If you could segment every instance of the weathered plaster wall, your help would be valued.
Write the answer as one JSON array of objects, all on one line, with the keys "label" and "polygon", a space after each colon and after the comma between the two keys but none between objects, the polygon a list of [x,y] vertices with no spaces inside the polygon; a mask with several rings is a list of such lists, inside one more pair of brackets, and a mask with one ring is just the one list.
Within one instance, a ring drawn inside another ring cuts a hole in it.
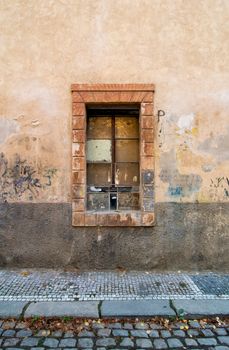
[{"label": "weathered plaster wall", "polygon": [[[190,1],[174,0],[28,0],[0,0],[0,153],[0,188],[1,202],[69,203],[71,188],[71,100],[70,83],[154,83],[156,87],[155,100],[155,116],[157,120],[156,141],[156,202],[209,203],[229,202],[229,127],[228,118],[229,96],[229,43],[228,38],[229,4],[228,0],[194,0]],[[228,219],[215,218],[219,240],[222,231],[228,238]],[[0,215],[2,233],[6,233],[4,214]],[[166,111],[164,117],[157,117],[158,110]],[[17,223],[16,210],[12,226]],[[67,230],[72,231],[70,223]]]}]

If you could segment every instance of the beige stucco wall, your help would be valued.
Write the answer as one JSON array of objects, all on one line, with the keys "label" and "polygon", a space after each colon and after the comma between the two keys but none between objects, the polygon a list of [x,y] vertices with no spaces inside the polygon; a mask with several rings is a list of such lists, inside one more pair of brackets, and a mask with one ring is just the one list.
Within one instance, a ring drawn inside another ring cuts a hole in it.
[{"label": "beige stucco wall", "polygon": [[[156,87],[155,100],[156,136],[156,201],[210,202],[229,201],[229,125],[228,121],[229,99],[229,26],[229,2],[225,0],[73,0],[0,0],[0,151],[4,153],[0,158],[1,191],[8,201],[64,202],[70,201],[71,189],[71,96],[70,87],[72,83],[154,83]],[[165,116],[158,121],[157,110],[165,110]]]}]

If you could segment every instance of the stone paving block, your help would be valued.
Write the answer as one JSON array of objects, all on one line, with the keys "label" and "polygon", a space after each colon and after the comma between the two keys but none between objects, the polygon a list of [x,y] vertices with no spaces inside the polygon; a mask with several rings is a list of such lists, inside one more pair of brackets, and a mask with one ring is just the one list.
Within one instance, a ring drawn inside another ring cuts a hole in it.
[{"label": "stone paving block", "polygon": [[79,339],[80,338],[82,337],[86,337],[90,338],[91,337],[95,337],[95,334],[93,332],[84,330],[82,331],[78,334]]},{"label": "stone paving block", "polygon": [[186,345],[190,347],[198,346],[197,342],[196,341],[196,340],[190,338],[186,338],[185,341]]},{"label": "stone paving block", "polygon": [[140,348],[151,348],[152,350],[152,344],[151,340],[142,338],[143,339],[137,339],[136,341],[136,345]]},{"label": "stone paving block", "polygon": [[120,346],[123,347],[130,347],[130,348],[134,347],[134,341],[133,343],[132,339],[128,338],[124,338],[120,343]]},{"label": "stone paving block", "polygon": [[81,338],[79,339],[78,340],[78,344],[77,344],[79,348],[92,348],[93,346],[93,340],[90,338]]},{"label": "stone paving block", "polygon": [[117,323],[112,323],[108,325],[108,328],[115,329],[121,329],[122,328],[122,324],[120,323],[119,323],[115,322]]},{"label": "stone paving block", "polygon": [[137,300],[119,301],[116,300],[112,301],[103,301],[101,308],[101,314],[103,317],[120,316],[175,316],[175,312],[170,307],[168,300]]},{"label": "stone paving block", "polygon": [[43,343],[44,346],[50,348],[54,348],[58,347],[59,342],[60,341],[54,338],[46,338],[44,342]]},{"label": "stone paving block", "polygon": [[39,316],[52,317],[56,316],[59,317],[65,316],[82,317],[92,317],[99,318],[98,310],[98,306],[99,302],[94,301],[70,302],[55,302],[49,301],[51,302],[39,302],[30,304],[25,313],[25,317]]},{"label": "stone paving block", "polygon": [[173,336],[180,337],[185,337],[185,332],[182,330],[174,330],[173,332]]},{"label": "stone paving block", "polygon": [[103,329],[99,329],[97,333],[98,336],[101,337],[109,337],[111,333],[111,329],[105,328]]},{"label": "stone paving block", "polygon": [[18,301],[0,301],[0,318],[11,318],[11,317],[15,318],[19,318],[21,314],[23,309],[27,303],[28,302]]},{"label": "stone paving block", "polygon": [[28,329],[23,329],[19,331],[16,333],[17,338],[18,337],[28,337],[32,335],[32,331]]},{"label": "stone paving block", "polygon": [[148,329],[149,327],[147,323],[142,322],[138,322],[137,324],[136,322],[135,329]]},{"label": "stone paving block", "polygon": [[218,339],[221,344],[224,344],[229,345],[229,336],[219,336]]},{"label": "stone paving block", "polygon": [[23,329],[27,328],[26,322],[18,322],[15,327],[15,329]]},{"label": "stone paving block", "polygon": [[168,347],[165,341],[166,340],[160,339],[155,339],[153,342],[155,349],[167,349]]},{"label": "stone paving block", "polygon": [[148,335],[146,331],[144,330],[132,330],[131,332],[130,330],[131,336],[141,338],[148,338]]},{"label": "stone paving block", "polygon": [[130,323],[124,323],[123,328],[129,330],[133,329],[133,325]]},{"label": "stone paving block", "polygon": [[[37,346],[41,338],[29,337],[31,338],[27,338],[23,339],[20,345],[23,347],[24,346],[29,347],[33,347]],[[20,340],[19,338],[18,340]]]},{"label": "stone paving block", "polygon": [[193,336],[198,336],[199,335],[199,331],[195,329],[190,329],[186,332],[190,335]]},{"label": "stone paving block", "polygon": [[174,338],[171,338],[167,339],[168,344],[170,348],[174,349],[175,348],[183,347],[183,345],[179,339]]},{"label": "stone paving block", "polygon": [[64,338],[69,338],[74,337],[74,332],[72,331],[68,331],[64,333]]},{"label": "stone paving block", "polygon": [[68,348],[77,346],[76,345],[76,339],[72,338],[63,338],[65,339],[61,339],[59,345],[59,347]]},{"label": "stone paving block", "polygon": [[205,337],[214,337],[214,333],[209,329],[202,329],[201,332]]},{"label": "stone paving block", "polygon": [[218,350],[229,350],[229,347],[225,346],[224,346],[218,345],[220,346],[217,346],[213,349]]},{"label": "stone paving block", "polygon": [[116,329],[112,331],[113,336],[124,337],[128,337],[128,331],[123,329]]},{"label": "stone paving block", "polygon": [[153,338],[159,338],[159,332],[157,330],[153,330],[149,333],[148,334],[149,336]]},{"label": "stone paving block", "polygon": [[217,345],[217,342],[215,338],[198,338],[196,339],[200,345],[207,346],[212,346]]},{"label": "stone paving block", "polygon": [[9,329],[10,330],[5,330],[2,335],[4,337],[14,337],[16,333],[15,330]]},{"label": "stone paving block", "polygon": [[4,341],[3,346],[6,347],[15,347],[20,341],[20,339],[18,338],[6,338]]},{"label": "stone paving block", "polygon": [[214,329],[214,331],[217,335],[222,336],[227,335],[227,332],[225,328],[218,328]]},{"label": "stone paving block", "polygon": [[162,338],[166,338],[171,337],[171,335],[170,331],[166,330],[161,330],[161,334]]},{"label": "stone paving block", "polygon": [[53,331],[52,333],[52,337],[61,337],[63,334],[63,332],[58,330],[59,331]]},{"label": "stone paving block", "polygon": [[115,340],[112,338],[100,338],[102,339],[97,339],[96,344],[96,346],[105,346],[103,347],[115,346],[116,344]]},{"label": "stone paving block", "polygon": [[229,313],[229,300],[216,300],[218,299],[212,300],[208,299],[204,300],[194,300],[180,299],[176,299],[178,300],[173,300],[173,303],[176,309],[183,309],[186,316],[192,317],[211,316],[215,316],[228,315]]},{"label": "stone paving block", "polygon": [[96,330],[96,329],[100,329],[104,328],[104,324],[102,323],[98,323],[96,322],[92,324],[92,328]]}]

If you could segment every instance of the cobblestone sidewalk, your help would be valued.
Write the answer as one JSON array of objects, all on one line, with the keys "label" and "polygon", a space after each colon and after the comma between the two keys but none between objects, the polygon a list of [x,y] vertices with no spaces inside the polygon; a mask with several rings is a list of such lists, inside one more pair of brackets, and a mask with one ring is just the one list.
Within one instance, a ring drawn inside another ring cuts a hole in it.
[{"label": "cobblestone sidewalk", "polygon": [[128,320],[120,322],[118,320],[101,322],[102,320],[96,321],[88,320],[80,322],[74,328],[72,322],[68,328],[68,319],[55,320],[55,327],[49,321],[49,327],[42,327],[42,322],[40,322],[40,327],[34,327],[38,321],[34,319],[32,323],[17,321],[0,321],[0,349],[9,350],[25,349],[40,350],[52,348],[53,349],[72,349],[93,350],[144,349],[195,349],[224,350],[229,349],[229,325],[228,321],[213,322],[195,321],[177,322],[160,325],[160,322],[134,320],[135,322]]},{"label": "cobblestone sidewalk", "polygon": [[129,300],[174,299],[229,299],[229,275],[208,273],[209,274],[192,274],[176,273],[164,274],[145,272],[85,272],[79,273],[56,271],[21,271],[23,270],[14,271],[2,270],[0,273],[0,301],[66,301],[99,300]]}]

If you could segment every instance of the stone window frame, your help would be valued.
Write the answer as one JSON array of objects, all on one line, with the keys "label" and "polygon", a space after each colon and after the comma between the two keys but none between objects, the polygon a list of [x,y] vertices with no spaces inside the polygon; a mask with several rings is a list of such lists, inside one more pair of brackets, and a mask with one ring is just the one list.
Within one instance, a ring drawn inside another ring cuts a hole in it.
[{"label": "stone window frame", "polygon": [[[155,220],[154,209],[154,155],[154,134],[155,122],[153,114],[154,88],[154,84],[72,84],[71,88],[72,92],[72,192],[72,226],[152,226]],[[86,210],[86,122],[87,118],[86,113],[86,104],[109,104],[113,103],[118,104],[128,104],[138,103],[140,106],[139,124],[140,138],[140,158],[139,162],[140,168],[140,183],[139,187],[140,201],[140,210],[136,211],[126,211],[92,212]]]}]

